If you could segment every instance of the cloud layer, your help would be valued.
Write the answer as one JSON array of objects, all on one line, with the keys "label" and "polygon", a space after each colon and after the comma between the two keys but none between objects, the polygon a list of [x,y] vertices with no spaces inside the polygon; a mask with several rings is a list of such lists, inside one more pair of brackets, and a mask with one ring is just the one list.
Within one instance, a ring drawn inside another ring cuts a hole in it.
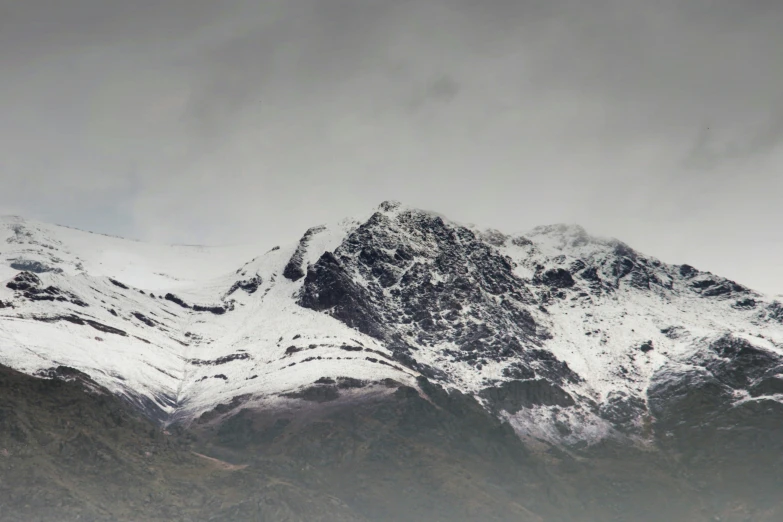
[{"label": "cloud layer", "polygon": [[437,210],[453,218],[512,231],[552,222],[577,222],[600,234],[616,236],[666,261],[692,263],[767,291],[783,292],[782,258],[783,138],[783,3],[776,0],[707,0],[643,2],[639,0],[489,0],[480,4],[463,0],[286,0],[212,2],[203,0],[70,0],[0,0],[0,210],[144,239],[184,242],[286,241],[313,224],[362,212],[386,198]]}]

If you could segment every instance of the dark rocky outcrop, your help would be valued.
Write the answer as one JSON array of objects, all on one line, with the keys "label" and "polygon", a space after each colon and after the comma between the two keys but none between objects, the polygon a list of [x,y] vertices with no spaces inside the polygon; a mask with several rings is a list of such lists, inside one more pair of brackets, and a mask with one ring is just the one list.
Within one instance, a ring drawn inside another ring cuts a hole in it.
[{"label": "dark rocky outcrop", "polygon": [[146,325],[151,327],[155,327],[157,324],[157,322],[150,318],[140,312],[133,312],[131,315]]},{"label": "dark rocky outcrop", "polygon": [[306,269],[303,265],[309,242],[313,236],[325,230],[325,226],[317,226],[307,230],[300,240],[298,245],[295,251],[283,270],[283,276],[292,281],[296,281],[306,276]]},{"label": "dark rocky outcrop", "polygon": [[746,293],[748,289],[732,281],[716,278],[707,278],[705,279],[700,279],[691,283],[691,287],[700,294],[705,297],[714,297]]},{"label": "dark rocky outcrop", "polygon": [[711,343],[704,355],[705,359],[696,365],[679,368],[665,366],[654,376],[648,392],[648,402],[659,429],[679,432],[691,426],[714,424],[714,419],[735,410],[736,391],[774,389],[776,376],[783,371],[783,357],[773,352],[756,348],[744,339],[726,336]]},{"label": "dark rocky outcrop", "polygon": [[216,366],[226,364],[233,361],[238,360],[246,360],[251,358],[249,354],[245,353],[236,353],[210,360],[191,359],[187,362],[196,366]]},{"label": "dark rocky outcrop", "polygon": [[18,296],[31,301],[36,301],[69,302],[81,307],[88,308],[88,304],[72,292],[68,292],[51,285],[43,287],[43,283],[38,276],[30,272],[21,272],[6,284],[6,287],[16,291]]},{"label": "dark rocky outcrop", "polygon": [[211,410],[207,411],[200,415],[196,422],[202,424],[210,422],[219,417],[236,409],[240,406],[248,401],[252,396],[248,394],[244,394],[232,398],[229,403],[219,404]]},{"label": "dark rocky outcrop", "polygon": [[240,289],[244,291],[249,294],[252,294],[256,292],[258,288],[263,282],[263,280],[260,275],[256,275],[249,279],[241,280],[237,281],[231,286],[226,295],[231,295]]},{"label": "dark rocky outcrop", "polygon": [[757,304],[758,304],[756,300],[752,298],[745,298],[736,301],[732,306],[737,309],[752,309],[756,308]]},{"label": "dark rocky outcrop", "polygon": [[178,305],[183,308],[189,309],[191,307],[184,300],[175,295],[171,293],[167,293],[164,295],[164,299],[168,301],[172,302]]},{"label": "dark rocky outcrop", "polygon": [[622,391],[614,391],[609,393],[605,400],[599,407],[599,413],[601,417],[611,422],[613,427],[625,433],[641,434],[646,436],[650,433],[643,433],[645,415],[648,414],[646,402],[641,398],[634,396]]},{"label": "dark rocky outcrop", "polygon": [[481,366],[481,360],[529,359],[530,366],[541,367],[556,361],[533,356],[527,348],[536,348],[549,335],[537,323],[530,310],[536,299],[523,281],[515,275],[513,263],[469,229],[448,223],[438,216],[419,211],[400,211],[390,215],[378,212],[347,236],[335,252],[326,252],[307,272],[298,301],[301,306],[318,311],[325,311],[349,326],[386,342],[399,363],[436,378],[439,371],[416,362],[415,347],[447,343],[454,343],[459,349],[446,351],[452,360]]},{"label": "dark rocky outcrop", "polygon": [[9,266],[16,270],[40,274],[49,272],[58,273],[63,273],[62,269],[58,267],[52,267],[36,260],[16,259],[11,262]]},{"label": "dark rocky outcrop", "polygon": [[524,364],[518,362],[514,362],[502,370],[502,375],[505,377],[518,380],[525,379],[523,380],[532,379],[535,377],[535,372],[530,368]]},{"label": "dark rocky outcrop", "polygon": [[524,408],[530,408],[536,406],[557,406],[568,407],[576,404],[572,396],[560,387],[542,379],[520,381],[518,380],[504,382],[499,386],[482,389],[479,396],[487,400],[493,409],[497,411],[505,411],[512,414],[517,412]]},{"label": "dark rocky outcrop", "polygon": [[105,333],[109,333],[122,336],[127,336],[126,332],[120,329],[103,324],[93,320],[88,319],[84,319],[84,323],[100,331]]},{"label": "dark rocky outcrop", "polygon": [[569,288],[574,286],[575,282],[570,272],[567,270],[560,268],[552,269],[545,272],[542,276],[543,283],[549,286],[557,288]]},{"label": "dark rocky outcrop", "polygon": [[219,315],[224,314],[231,309],[232,305],[231,306],[232,300],[228,304],[216,305],[205,305],[193,304],[192,306],[179,297],[171,293],[167,293],[163,296],[165,300],[172,302],[186,309],[190,309],[196,312],[207,312]]},{"label": "dark rocky outcrop", "polygon": [[333,401],[339,398],[340,395],[337,386],[331,385],[324,385],[321,384],[308,387],[298,391],[283,394],[284,397],[320,403],[323,402]]},{"label": "dark rocky outcrop", "polygon": [[679,269],[679,273],[682,277],[687,279],[692,278],[699,274],[699,271],[690,265],[684,264],[685,265],[680,265]]},{"label": "dark rocky outcrop", "polygon": [[764,321],[776,322],[783,325],[783,303],[778,301],[774,301],[766,306],[765,309],[758,314],[758,318]]},{"label": "dark rocky outcrop", "polygon": [[326,251],[308,273],[299,302],[301,306],[318,311],[329,310],[332,316],[340,320],[349,326],[377,338],[384,338],[388,336],[388,331],[382,324],[382,318],[371,304],[371,296],[366,290],[356,283],[334,254]]},{"label": "dark rocky outcrop", "polygon": [[743,339],[730,336],[726,336],[712,343],[709,348],[717,357],[708,360],[704,365],[705,369],[711,372],[713,376],[721,382],[737,390],[744,389],[758,379],[779,372],[783,367],[783,357],[774,352],[758,348]]},{"label": "dark rocky outcrop", "polygon": [[777,369],[782,372],[774,375],[770,374],[766,375],[755,382],[747,389],[752,397],[758,397],[768,395],[783,395],[783,367]]},{"label": "dark rocky outcrop", "polygon": [[229,307],[225,305],[202,305],[194,304],[192,307],[193,311],[200,312],[208,312],[217,315],[222,315],[226,313],[229,309]]},{"label": "dark rocky outcrop", "polygon": [[33,316],[32,319],[43,322],[55,322],[64,321],[78,325],[88,325],[95,329],[105,333],[109,333],[122,336],[127,336],[128,334],[122,330],[99,322],[91,319],[85,318],[72,314],[65,315],[39,316]]},{"label": "dark rocky outcrop", "polygon": [[32,272],[21,272],[15,276],[12,280],[5,284],[7,288],[18,291],[27,291],[39,288],[42,284],[41,279]]},{"label": "dark rocky outcrop", "polygon": [[129,290],[129,287],[123,283],[114,279],[110,278],[109,277],[109,282],[115,286],[118,287],[122,289]]},{"label": "dark rocky outcrop", "polygon": [[363,388],[369,384],[362,380],[350,377],[337,377],[337,387],[340,389],[350,389]]}]

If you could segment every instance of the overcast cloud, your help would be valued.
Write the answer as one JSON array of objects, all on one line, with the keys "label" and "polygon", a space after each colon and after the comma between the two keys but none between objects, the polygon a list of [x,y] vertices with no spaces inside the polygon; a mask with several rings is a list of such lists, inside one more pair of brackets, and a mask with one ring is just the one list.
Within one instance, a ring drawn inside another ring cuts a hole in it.
[{"label": "overcast cloud", "polygon": [[454,219],[514,232],[553,222],[579,223],[595,234],[613,236],[665,261],[692,264],[769,292],[783,293],[783,3],[779,0],[483,0],[224,0],[0,0],[0,211],[147,240],[198,243],[295,241],[308,226],[365,212],[387,198],[438,211]]}]

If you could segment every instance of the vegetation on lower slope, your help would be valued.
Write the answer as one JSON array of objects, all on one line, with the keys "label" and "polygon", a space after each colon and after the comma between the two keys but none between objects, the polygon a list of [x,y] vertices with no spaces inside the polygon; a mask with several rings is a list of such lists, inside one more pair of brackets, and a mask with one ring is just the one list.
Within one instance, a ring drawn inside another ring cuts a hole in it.
[{"label": "vegetation on lower slope", "polygon": [[656,408],[657,419],[646,448],[613,438],[586,449],[562,448],[522,440],[504,423],[482,408],[473,397],[448,391],[422,378],[417,382],[420,390],[390,382],[377,385],[375,394],[322,402],[289,399],[297,408],[259,409],[223,408],[200,423],[166,429],[138,415],[127,403],[97,387],[85,374],[60,367],[53,379],[39,379],[0,366],[0,520],[7,521],[298,521],[610,521],[779,521],[782,504],[775,493],[781,491],[780,412],[768,403],[705,411],[706,398],[671,407],[702,409],[677,413]]}]

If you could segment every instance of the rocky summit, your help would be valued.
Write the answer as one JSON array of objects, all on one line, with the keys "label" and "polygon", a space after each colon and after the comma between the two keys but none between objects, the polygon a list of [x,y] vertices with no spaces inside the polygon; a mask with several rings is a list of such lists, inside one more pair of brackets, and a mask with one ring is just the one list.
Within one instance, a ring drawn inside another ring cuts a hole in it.
[{"label": "rocky summit", "polygon": [[289,244],[210,247],[153,245],[10,217],[0,220],[0,520],[319,520],[374,521],[505,520],[538,521],[771,521],[783,519],[783,303],[776,298],[688,265],[672,265],[637,251],[621,241],[591,236],[579,226],[553,225],[513,234],[455,223],[435,213],[386,201],[366,216],[311,228]]}]

